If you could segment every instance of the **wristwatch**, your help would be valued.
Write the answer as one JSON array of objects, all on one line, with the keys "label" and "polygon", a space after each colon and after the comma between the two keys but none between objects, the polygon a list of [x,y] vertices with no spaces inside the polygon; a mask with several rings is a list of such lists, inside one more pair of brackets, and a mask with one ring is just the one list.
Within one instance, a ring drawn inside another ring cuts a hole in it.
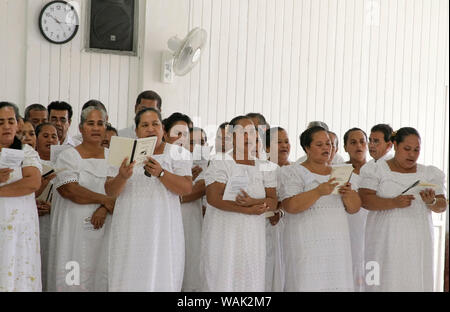
[{"label": "wristwatch", "polygon": [[158,178],[162,178],[164,175],[165,174],[165,170],[163,168],[160,174],[159,174]]}]

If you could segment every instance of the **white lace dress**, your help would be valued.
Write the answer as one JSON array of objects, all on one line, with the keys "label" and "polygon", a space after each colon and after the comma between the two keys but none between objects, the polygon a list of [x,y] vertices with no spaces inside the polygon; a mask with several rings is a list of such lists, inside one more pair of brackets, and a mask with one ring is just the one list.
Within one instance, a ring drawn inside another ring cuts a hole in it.
[{"label": "white lace dress", "polygon": [[[158,178],[145,176],[143,166],[135,167],[132,177],[128,181],[123,191],[117,199],[112,224],[109,257],[109,291],[155,291],[176,292],[181,291],[183,278],[185,251],[185,245],[180,203],[178,195],[168,190]],[[192,161],[189,152],[174,145],[166,144],[163,154],[153,156],[160,164],[167,171],[180,176],[191,176]],[[117,173],[117,169],[111,171],[109,175],[114,177]]]},{"label": "white lace dress", "polygon": [[[39,224],[34,192],[28,195],[17,197],[0,197],[0,292],[10,291],[29,292],[38,292],[42,290],[41,281],[41,268],[39,234]],[[14,172],[11,173],[9,181],[0,185],[1,186],[15,182],[22,179],[22,168],[32,166],[38,168],[41,173],[42,169],[38,154],[28,145],[23,145],[24,157],[21,167],[13,168]]]},{"label": "white lace dress", "polygon": [[[47,285],[49,291],[81,292],[86,291],[107,291],[108,280],[107,271],[107,256],[111,217],[109,213],[101,229],[95,230],[90,222],[90,218],[100,205],[90,204],[83,205],[77,204],[61,196],[58,191],[54,191],[52,205],[49,250],[48,277]],[[66,184],[76,182],[83,187],[97,193],[105,194],[104,187],[108,169],[106,161],[107,155],[107,149],[105,149],[105,159],[82,159],[76,148],[70,147],[59,154],[54,167],[58,172],[54,182],[55,190]]]},{"label": "white lace dress", "polygon": [[[264,215],[250,215],[225,211],[212,206],[208,202],[202,230],[201,256],[202,291],[239,292],[246,292],[265,291],[265,286],[266,237],[265,230],[266,223]],[[276,187],[276,174],[260,170],[261,161],[256,160],[255,166],[238,165],[231,157],[226,157],[227,160],[212,160],[205,174],[205,182],[207,186],[215,182],[226,184],[231,177],[245,175],[249,177],[248,192],[249,196],[257,199],[266,197],[265,188]]]},{"label": "white lace dress", "polygon": [[[422,200],[419,194],[413,189],[406,194],[413,194],[415,198],[410,206],[405,208],[398,208],[382,211],[369,211],[366,224],[365,247],[365,262],[374,261],[380,266],[379,285],[373,285],[372,281],[366,287],[366,291],[433,291],[433,236],[432,213]],[[360,188],[375,190],[378,196],[384,198],[393,198],[399,195],[417,180],[439,185],[436,194],[445,194],[445,176],[443,172],[434,166],[426,166],[418,164],[416,173],[400,173],[391,171],[385,160],[380,160],[370,166],[364,166],[361,170],[361,180]]]},{"label": "white lace dress", "polygon": [[[203,219],[202,210],[202,198],[200,198],[191,202],[181,204],[181,208],[185,241],[185,263],[182,290],[187,292],[200,291],[201,287],[200,272],[200,257],[201,235]],[[206,166],[194,182],[193,184],[201,180],[204,180],[204,174]]]},{"label": "white lace dress", "polygon": [[[354,290],[357,292],[363,292],[365,288],[365,273],[364,248],[364,241],[366,221],[368,212],[367,210],[361,207],[358,213],[352,214],[347,214],[348,218],[350,233],[351,242],[352,258],[353,269],[354,285]],[[358,191],[361,180],[361,178],[357,173],[352,173],[350,181],[353,190]]]},{"label": "white lace dress", "polygon": [[[347,213],[339,195],[331,194],[320,198],[309,208],[305,211],[295,214],[286,213],[285,219],[284,244],[283,248],[285,264],[285,291],[353,291],[352,256],[351,252],[350,237]],[[281,179],[280,200],[292,197],[300,193],[312,190],[320,184],[329,180],[330,176],[314,174],[303,166],[298,164],[281,167]]]}]

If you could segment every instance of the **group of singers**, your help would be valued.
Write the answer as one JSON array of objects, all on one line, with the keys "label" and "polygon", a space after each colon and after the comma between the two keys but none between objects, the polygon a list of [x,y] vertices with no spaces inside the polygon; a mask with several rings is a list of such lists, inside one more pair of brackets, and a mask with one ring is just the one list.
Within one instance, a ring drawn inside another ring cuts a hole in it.
[{"label": "group of singers", "polygon": [[[271,127],[259,112],[238,116],[218,127],[215,139],[215,153],[209,153],[206,132],[195,126],[187,115],[176,112],[164,120],[161,115],[162,99],[155,91],[144,91],[136,99],[134,125],[118,131],[109,124],[106,108],[100,101],[91,100],[83,106],[78,127],[81,136],[72,137],[68,134],[73,112],[69,103],[56,101],[46,106],[35,104],[28,106],[22,119],[15,104],[0,101],[0,291],[217,291],[221,292],[324,291],[433,291],[433,235],[432,212],[441,213],[446,210],[445,174],[438,168],[417,163],[421,148],[420,134],[413,128],[405,127],[395,131],[386,123],[373,126],[368,136],[362,128],[352,128],[345,132],[342,145],[350,160],[346,161],[337,153],[340,149],[338,136],[323,122],[311,122],[300,136],[300,143],[306,155],[295,162],[289,162],[290,143],[287,131],[281,127]],[[142,165],[125,158],[119,168],[107,162],[111,137],[118,136],[133,138],[157,137],[154,152]],[[339,185],[331,176],[332,168],[341,165],[352,166],[353,171],[347,183]]]}]

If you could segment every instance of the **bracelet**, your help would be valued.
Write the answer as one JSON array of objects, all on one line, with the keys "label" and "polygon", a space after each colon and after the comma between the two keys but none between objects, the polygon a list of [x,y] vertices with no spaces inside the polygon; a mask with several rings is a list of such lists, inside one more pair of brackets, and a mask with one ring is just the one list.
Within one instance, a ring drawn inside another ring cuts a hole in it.
[{"label": "bracelet", "polygon": [[432,206],[436,204],[437,200],[435,196],[433,200],[431,203],[427,203],[426,205],[428,206]]}]

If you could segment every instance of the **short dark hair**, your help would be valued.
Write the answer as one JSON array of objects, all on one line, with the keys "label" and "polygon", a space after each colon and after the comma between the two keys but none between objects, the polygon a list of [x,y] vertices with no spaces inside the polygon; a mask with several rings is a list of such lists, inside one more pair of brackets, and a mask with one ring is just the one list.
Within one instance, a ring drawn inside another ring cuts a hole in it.
[{"label": "short dark hair", "polygon": [[274,135],[280,131],[287,131],[284,128],[280,127],[271,127],[273,128],[269,128],[266,132],[265,148],[270,147],[270,142]]},{"label": "short dark hair", "polygon": [[246,119],[251,121],[251,117],[244,115],[234,117],[229,123],[228,126],[228,132],[230,132],[230,130],[234,130],[235,126],[237,125],[239,121]]},{"label": "short dark hair", "polygon": [[27,107],[26,107],[24,115],[24,119],[27,120],[29,120],[29,116],[31,111],[33,110],[42,111],[47,111],[47,108],[41,104],[35,103],[37,104],[32,104]]},{"label": "short dark hair", "polygon": [[367,137],[366,133],[362,129],[355,127],[353,128],[352,128],[346,131],[346,133],[344,135],[344,146],[346,146],[347,142],[348,139],[351,132],[356,131],[361,131],[364,135],[366,139],[367,142]]},{"label": "short dark hair", "polygon": [[18,107],[13,103],[4,101],[2,102],[0,102],[0,109],[4,108],[5,107],[10,107],[14,110],[16,121],[17,121],[20,116]]},{"label": "short dark hair", "polygon": [[146,108],[142,110],[138,111],[135,117],[135,124],[137,129],[141,120],[141,117],[144,113],[149,112],[153,112],[157,114],[159,120],[162,121],[161,113],[156,109],[154,108]]},{"label": "short dark hair", "polygon": [[165,132],[169,132],[176,122],[182,121],[186,123],[187,124],[189,129],[191,128],[190,125],[192,122],[189,116],[186,115],[179,112],[175,112],[163,121],[164,128]]},{"label": "short dark hair", "polygon": [[112,126],[111,124],[107,123],[106,127],[106,131],[111,131],[115,132],[116,135],[118,135],[118,133],[117,129]]},{"label": "short dark hair", "polygon": [[328,133],[328,131],[322,127],[318,126],[313,126],[313,127],[306,129],[300,136],[300,143],[302,147],[306,154],[306,150],[307,146],[309,148],[311,144],[313,137],[314,134],[321,131],[324,131]]},{"label": "short dark hair", "polygon": [[414,135],[418,137],[420,140],[420,136],[418,132],[415,128],[409,127],[404,127],[392,133],[391,137],[391,141],[394,143],[395,142],[398,144],[404,141],[405,137],[409,136],[410,135]]},{"label": "short dark hair", "polygon": [[269,126],[265,118],[262,114],[258,113],[248,113],[246,116],[250,118],[254,118],[258,119],[259,123],[262,125],[266,125],[268,128]]},{"label": "short dark hair", "polygon": [[81,110],[83,111],[85,109],[92,106],[96,107],[101,108],[106,112],[107,112],[107,110],[105,106],[101,101],[93,99],[92,99],[88,101],[83,105],[83,106]]},{"label": "short dark hair", "polygon": [[150,100],[154,100],[157,101],[157,106],[159,111],[161,111],[162,101],[162,100],[159,94],[154,91],[150,90],[146,90],[148,91],[144,91],[139,94],[136,101],[135,108],[141,103],[142,99]]},{"label": "short dark hair", "polygon": [[229,122],[223,122],[223,123],[219,125],[219,129],[224,129],[224,131],[229,124]]},{"label": "short dark hair", "polygon": [[37,138],[39,134],[45,126],[50,126],[56,129],[56,127],[51,123],[48,122],[40,124],[36,127],[35,132],[36,138]]},{"label": "short dark hair", "polygon": [[382,132],[384,137],[384,140],[386,143],[389,142],[392,134],[393,130],[391,126],[387,124],[377,124],[371,128],[371,132]]},{"label": "short dark hair", "polygon": [[73,113],[73,111],[71,105],[66,102],[62,101],[54,101],[50,103],[47,108],[49,116],[51,114],[51,110],[58,110],[62,111],[63,110],[67,110],[68,112],[68,119],[71,120]]}]

